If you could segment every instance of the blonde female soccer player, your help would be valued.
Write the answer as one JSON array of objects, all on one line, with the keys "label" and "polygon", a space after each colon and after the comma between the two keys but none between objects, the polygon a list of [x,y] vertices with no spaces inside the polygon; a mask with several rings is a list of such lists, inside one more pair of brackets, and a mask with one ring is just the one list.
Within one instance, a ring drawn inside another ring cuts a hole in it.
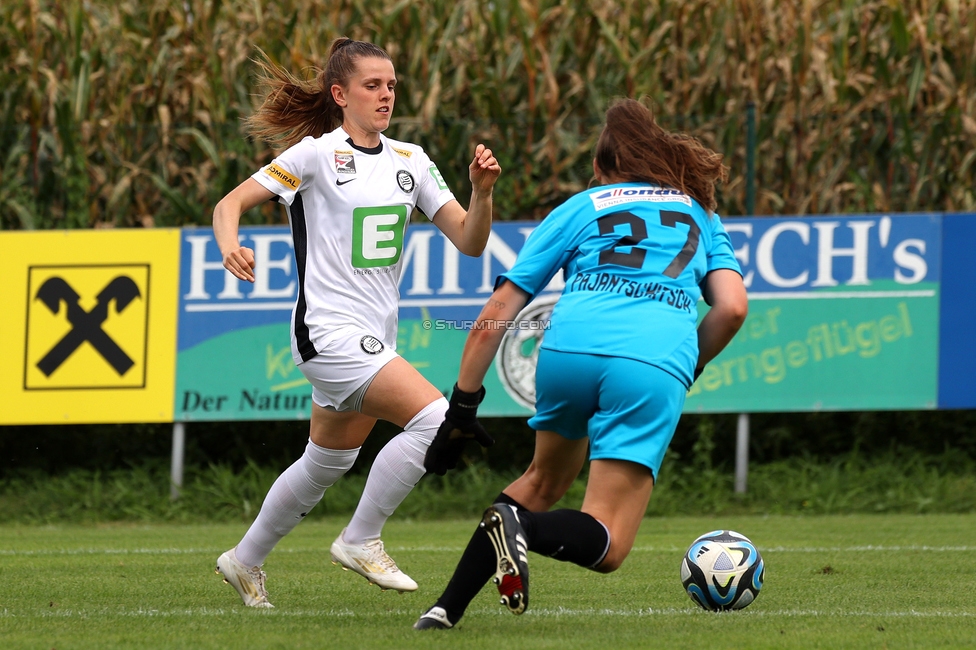
[{"label": "blonde female soccer player", "polygon": [[375,44],[342,38],[333,41],[327,63],[313,83],[302,82],[268,61],[261,65],[271,92],[248,123],[252,135],[291,146],[225,196],[214,209],[213,226],[225,268],[241,280],[254,282],[254,252],[237,241],[241,213],[271,199],[285,205],[291,227],[298,272],[298,296],[291,317],[291,344],[293,359],[312,386],[311,437],[303,455],[276,480],[267,495],[257,517],[240,542],[217,559],[217,569],[250,607],[271,607],[261,566],[276,544],[297,525],[353,463],[377,419],[388,420],[404,429],[380,451],[371,469],[359,506],[350,522],[331,545],[331,559],[385,589],[412,591],[418,587],[385,552],[380,536],[384,523],[424,474],[423,459],[449,404],[442,394],[395,351],[398,316],[398,285],[407,223],[414,208],[419,208],[461,252],[477,257],[484,249],[490,232],[493,188],[501,170],[491,151],[479,143],[469,167],[472,191],[468,210],[462,208],[421,146],[384,137],[393,113],[397,80],[391,57]]}]

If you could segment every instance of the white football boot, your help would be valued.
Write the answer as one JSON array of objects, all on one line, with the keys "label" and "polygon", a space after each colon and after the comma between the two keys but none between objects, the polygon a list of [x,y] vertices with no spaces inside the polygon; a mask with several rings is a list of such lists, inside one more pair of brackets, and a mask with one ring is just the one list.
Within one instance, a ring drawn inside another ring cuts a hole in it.
[{"label": "white football boot", "polygon": [[362,545],[355,545],[344,542],[343,538],[344,530],[332,544],[330,552],[334,564],[340,564],[344,570],[351,570],[366,578],[370,584],[377,584],[382,590],[393,589],[401,593],[408,591],[415,591],[418,587],[417,583],[399,569],[394,560],[385,552],[383,542],[378,539],[368,541]]},{"label": "white football boot", "polygon": [[266,575],[259,566],[247,568],[236,559],[236,547],[220,555],[217,561],[215,573],[224,575],[224,582],[231,584],[239,594],[246,606],[259,608],[271,608],[275,607],[268,601],[268,594],[265,588]]}]

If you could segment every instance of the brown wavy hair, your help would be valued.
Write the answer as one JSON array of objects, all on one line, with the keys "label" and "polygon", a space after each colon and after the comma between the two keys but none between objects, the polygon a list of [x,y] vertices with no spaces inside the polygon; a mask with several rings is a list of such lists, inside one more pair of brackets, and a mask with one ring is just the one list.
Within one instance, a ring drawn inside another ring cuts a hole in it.
[{"label": "brown wavy hair", "polygon": [[715,195],[715,183],[728,180],[728,169],[723,163],[722,155],[706,147],[694,137],[686,134],[668,132],[657,124],[650,110],[641,102],[631,99],[618,99],[613,102],[606,112],[605,125],[597,143],[595,157],[600,170],[605,174],[612,175],[626,182],[646,182],[676,189],[694,198],[711,214],[717,206]]},{"label": "brown wavy hair", "polygon": [[273,146],[287,148],[307,136],[318,137],[339,127],[343,121],[342,109],[335,102],[331,92],[332,85],[337,84],[346,88],[360,58],[375,57],[393,61],[384,49],[371,43],[340,37],[332,41],[325,69],[313,68],[314,80],[310,81],[298,78],[270,61],[264,52],[254,61],[259,68],[259,84],[267,88],[267,94],[261,106],[244,121],[245,130],[251,135]]}]

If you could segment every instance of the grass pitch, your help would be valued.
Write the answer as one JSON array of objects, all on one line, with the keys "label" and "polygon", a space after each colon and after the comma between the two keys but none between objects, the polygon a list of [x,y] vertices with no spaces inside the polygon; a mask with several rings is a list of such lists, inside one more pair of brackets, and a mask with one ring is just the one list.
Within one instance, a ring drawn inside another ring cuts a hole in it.
[{"label": "grass pitch", "polygon": [[[212,570],[217,554],[236,544],[246,525],[182,526],[178,525],[6,527],[0,529],[0,639],[7,648],[502,648],[913,648],[976,647],[976,574],[975,515],[874,515],[829,517],[650,518],[645,521],[633,553],[617,574],[601,575],[533,555],[529,612],[517,618],[502,610],[490,585],[480,594],[457,629],[419,633],[409,627],[444,587],[476,521],[416,522],[393,519],[383,533],[388,551],[421,586],[417,593],[382,592],[358,576],[329,564],[328,547],[347,520],[306,521],[282,542],[265,564],[273,610],[249,610]],[[717,614],[699,610],[683,592],[677,573],[682,552],[697,535],[717,528],[731,528],[751,537],[766,560],[766,583],[758,600],[744,611]]]}]

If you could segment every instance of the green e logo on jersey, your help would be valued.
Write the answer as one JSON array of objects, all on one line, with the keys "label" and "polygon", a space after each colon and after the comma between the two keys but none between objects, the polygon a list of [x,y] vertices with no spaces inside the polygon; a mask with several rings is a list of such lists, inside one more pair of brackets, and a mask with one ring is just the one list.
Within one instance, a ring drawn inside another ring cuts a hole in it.
[{"label": "green e logo on jersey", "polygon": [[407,218],[406,205],[370,207],[355,208],[353,212],[352,253],[352,263],[354,268],[367,268],[389,266],[397,263],[402,251],[404,234]]},{"label": "green e logo on jersey", "polygon": [[448,188],[441,174],[436,166],[432,164],[429,168],[429,175],[433,178],[437,185],[440,190],[447,190]]}]

